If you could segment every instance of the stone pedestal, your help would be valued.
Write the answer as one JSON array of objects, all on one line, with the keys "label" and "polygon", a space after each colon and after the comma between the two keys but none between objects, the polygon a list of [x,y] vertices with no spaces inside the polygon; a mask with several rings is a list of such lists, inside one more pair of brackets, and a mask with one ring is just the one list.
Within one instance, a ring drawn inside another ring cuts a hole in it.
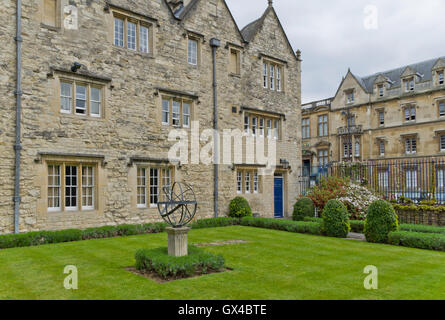
[{"label": "stone pedestal", "polygon": [[168,255],[176,257],[180,257],[188,255],[188,245],[187,236],[190,228],[186,227],[178,228],[167,227],[166,230],[168,234]]}]

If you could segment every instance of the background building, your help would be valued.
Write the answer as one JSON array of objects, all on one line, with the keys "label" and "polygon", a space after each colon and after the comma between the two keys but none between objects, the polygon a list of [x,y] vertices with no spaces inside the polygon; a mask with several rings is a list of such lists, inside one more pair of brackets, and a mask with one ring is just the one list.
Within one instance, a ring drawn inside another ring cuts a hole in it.
[{"label": "background building", "polygon": [[[379,188],[400,190],[404,188],[414,189],[408,195],[417,198],[428,197],[420,193],[436,193],[428,191],[433,187],[443,188],[443,157],[445,153],[445,84],[444,80],[445,58],[441,57],[364,77],[358,77],[349,70],[343,79],[334,97],[321,101],[313,102],[302,106],[303,168],[301,173],[303,177],[319,172],[329,174],[327,167],[336,163],[359,162],[372,169],[366,172],[366,180]],[[305,185],[309,178],[303,178]]]}]

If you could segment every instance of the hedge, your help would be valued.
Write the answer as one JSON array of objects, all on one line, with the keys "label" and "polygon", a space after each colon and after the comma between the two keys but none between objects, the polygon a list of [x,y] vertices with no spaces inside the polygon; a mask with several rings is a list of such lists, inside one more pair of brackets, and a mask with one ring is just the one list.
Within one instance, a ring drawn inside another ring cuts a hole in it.
[{"label": "hedge", "polygon": [[351,232],[358,233],[364,233],[364,229],[365,221],[361,220],[351,220],[349,221],[351,228]]},{"label": "hedge", "polygon": [[215,255],[200,248],[190,246],[188,249],[188,255],[181,257],[173,257],[168,255],[168,248],[144,249],[138,250],[135,255],[136,263],[136,269],[143,271],[154,272],[161,277],[165,279],[172,278],[180,278],[189,277],[197,273],[204,274],[214,271],[219,271],[224,267],[225,261],[222,255]]},{"label": "hedge", "polygon": [[304,197],[300,199],[295,203],[292,217],[294,221],[304,221],[305,216],[306,217],[314,217],[315,209],[314,203],[313,202],[310,198]]},{"label": "hedge", "polygon": [[445,234],[445,227],[440,227],[425,225],[424,225],[404,224],[399,227],[400,231],[416,232],[423,233],[430,233]]},{"label": "hedge", "polygon": [[323,221],[321,225],[323,233],[331,237],[346,238],[351,229],[349,222],[349,214],[347,209],[343,203],[337,200],[330,200],[326,205],[323,210],[323,215],[322,213]]},{"label": "hedge", "polygon": [[233,199],[232,199],[229,205],[229,211],[228,216],[234,218],[239,218],[252,216],[252,210],[248,202],[245,198],[241,197],[237,197]]},{"label": "hedge", "polygon": [[240,225],[240,218],[220,217],[219,218],[215,218],[203,219],[195,221],[191,226],[194,229],[211,228],[224,227],[236,225]]},{"label": "hedge", "polygon": [[392,245],[403,246],[413,248],[425,249],[432,250],[441,251],[445,251],[445,234],[429,233],[400,231],[389,233],[388,238],[388,243]]},{"label": "hedge", "polygon": [[316,235],[321,235],[321,228],[319,223],[313,222],[292,221],[288,220],[282,220],[270,218],[260,218],[246,217],[240,220],[240,224],[243,226],[271,229],[290,232],[297,233],[302,233]]},{"label": "hedge", "polygon": [[399,227],[398,222],[398,218],[393,207],[389,202],[382,200],[377,200],[372,203],[369,207],[367,212],[367,216],[365,222],[364,233],[367,241],[374,243],[387,243],[388,239],[388,235],[390,232],[397,231]]},{"label": "hedge", "polygon": [[20,247],[35,246],[46,244],[62,243],[67,242],[114,237],[121,236],[127,236],[151,233],[159,233],[165,231],[167,224],[163,223],[152,223],[154,224],[131,225],[107,226],[82,230],[78,229],[73,229],[57,231],[44,231],[16,234],[0,235],[0,249]]}]

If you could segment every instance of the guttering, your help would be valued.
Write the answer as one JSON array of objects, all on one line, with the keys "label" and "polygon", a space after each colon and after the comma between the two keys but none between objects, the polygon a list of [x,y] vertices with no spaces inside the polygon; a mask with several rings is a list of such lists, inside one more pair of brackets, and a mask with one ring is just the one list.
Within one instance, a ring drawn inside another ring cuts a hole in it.
[{"label": "guttering", "polygon": [[16,89],[14,93],[16,96],[16,138],[14,147],[15,153],[15,173],[14,196],[13,200],[14,202],[14,231],[16,234],[20,232],[19,226],[20,212],[20,204],[21,200],[20,193],[20,174],[21,152],[22,147],[21,144],[21,99],[22,95],[21,80],[21,47],[22,43],[21,28],[21,0],[17,0],[17,4],[16,19],[17,23],[16,28],[16,35],[14,39],[16,43],[16,63],[17,67],[16,74]]},{"label": "guttering", "polygon": [[220,45],[220,40],[213,38],[210,41],[210,46],[212,47],[213,63],[213,85],[214,107],[214,135],[213,139],[214,147],[214,211],[215,217],[218,217],[219,205],[218,207],[219,193],[218,187],[219,185],[219,148],[218,125],[218,116],[217,83],[216,53],[217,49]]}]

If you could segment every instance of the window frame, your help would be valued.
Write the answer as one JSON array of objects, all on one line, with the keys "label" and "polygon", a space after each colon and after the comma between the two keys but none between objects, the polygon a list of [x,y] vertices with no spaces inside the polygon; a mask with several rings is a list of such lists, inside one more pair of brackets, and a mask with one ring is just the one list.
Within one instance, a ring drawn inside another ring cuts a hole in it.
[{"label": "window frame", "polygon": [[262,179],[259,173],[258,169],[250,168],[240,168],[236,170],[236,194],[262,194]]},{"label": "window frame", "polygon": [[[59,167],[59,207],[49,207],[49,189],[53,187],[48,183],[46,187],[47,189],[47,197],[46,202],[47,212],[51,213],[55,212],[59,213],[76,212],[83,212],[94,211],[98,209],[98,188],[99,184],[98,163],[94,162],[73,161],[69,160],[65,161],[50,160],[46,161],[47,174],[47,180],[49,177],[49,167]],[[73,187],[76,191],[76,206],[67,206],[67,187]],[[67,174],[66,169],[67,167],[76,168],[76,185],[67,185]],[[84,186],[83,179],[84,175],[82,170],[87,167],[92,169],[92,185]],[[85,197],[84,192],[85,188],[91,189],[92,206],[85,206],[84,201]]]},{"label": "window frame", "polygon": [[[175,180],[175,166],[150,164],[138,164],[136,167],[136,207],[139,209],[150,209],[157,208],[157,204],[161,201],[162,197],[163,188],[167,186],[165,182],[169,181],[169,186],[171,187]],[[143,170],[141,169],[145,170],[145,185],[139,184],[139,170]],[[144,190],[145,204],[139,202],[139,192],[140,188]],[[158,175],[155,177],[151,175],[156,171]],[[157,185],[151,183],[155,181],[152,179],[156,179]],[[152,193],[154,189],[158,190],[156,194]],[[157,203],[153,202],[156,197]],[[168,173],[168,179],[166,174]]]},{"label": "window frame", "polygon": [[[83,117],[103,118],[104,110],[104,106],[105,98],[104,100],[105,85],[101,85],[97,83],[89,82],[82,80],[76,80],[60,77],[59,82],[59,112],[62,114],[66,114]],[[68,113],[68,110],[62,109],[62,99],[69,97],[67,96],[62,96],[62,84],[67,84],[71,85],[71,95],[70,99],[71,104],[71,108]],[[86,88],[85,100],[77,98],[77,86],[81,86]],[[85,113],[78,113],[77,100],[85,101]],[[93,88],[99,90],[100,97],[100,101],[92,100],[92,96],[91,92]],[[92,102],[97,103],[99,102],[99,114],[92,113],[91,108]]]},{"label": "window frame", "polygon": [[405,140],[405,153],[408,155],[412,155],[417,154],[417,138],[415,137],[406,137]]},{"label": "window frame", "polygon": [[[194,100],[183,97],[180,97],[168,95],[161,95],[161,126],[166,126],[164,127],[170,126],[176,128],[182,128],[189,129],[193,120]],[[179,113],[174,112],[179,116],[174,118],[173,109],[174,103],[179,103]],[[189,114],[184,114],[184,105],[189,105]],[[188,121],[189,121],[188,125],[184,125],[185,116],[188,116]],[[164,109],[165,105],[164,102],[168,102],[168,112]],[[168,115],[168,122],[164,122],[164,115]],[[178,124],[174,124],[173,119],[176,119],[179,123]]]},{"label": "window frame", "polygon": [[318,137],[327,137],[329,134],[328,118],[328,114],[318,115]]},{"label": "window frame", "polygon": [[[404,122],[406,123],[415,122],[417,118],[415,117],[417,116],[416,107],[415,105],[407,105],[403,107],[404,115]],[[408,110],[408,114],[407,112]]]},{"label": "window frame", "polygon": [[444,85],[445,83],[445,71],[443,70],[441,70],[437,72],[438,85]]},{"label": "window frame", "polygon": [[[118,11],[113,10],[113,46],[120,48],[126,49],[132,52],[143,54],[151,54],[153,42],[152,41],[153,24],[146,20],[135,16],[130,13]],[[135,25],[134,48],[129,45],[130,34],[129,33],[129,24]],[[145,38],[147,47],[147,50],[142,50],[142,40],[141,31],[143,27],[147,30],[147,34]],[[116,21],[118,20],[123,22],[122,35],[119,33],[119,38],[116,37],[117,32],[116,25],[117,27]],[[119,40],[118,42],[115,40]]]},{"label": "window frame", "polygon": [[445,152],[445,134],[441,134],[439,137],[439,142],[440,152]]},{"label": "window frame", "polygon": [[302,121],[302,139],[310,139],[310,118],[303,118]]},{"label": "window frame", "polygon": [[[199,44],[200,40],[198,38],[190,36],[188,36],[187,39],[187,60],[188,64],[195,67],[199,65]],[[196,53],[196,57],[191,56],[192,54],[191,42],[192,43],[196,43],[196,50],[195,55]],[[193,63],[193,58],[197,59],[195,63]]]},{"label": "window frame", "polygon": [[284,65],[275,61],[268,60],[264,59],[262,67],[262,81],[263,81],[262,85],[263,89],[266,89],[280,93],[284,92],[285,90],[284,80],[285,78],[284,74],[285,70]]},{"label": "window frame", "polygon": [[[438,101],[437,106],[438,104],[438,110],[439,118],[444,118],[445,116],[445,100],[440,100],[442,101]],[[443,110],[440,109],[443,108]]]},{"label": "window frame", "polygon": [[[241,73],[241,52],[240,50],[233,47],[229,47],[229,73],[233,75],[240,75]],[[234,63],[232,60],[234,54],[235,56],[235,65],[232,64]]]}]

